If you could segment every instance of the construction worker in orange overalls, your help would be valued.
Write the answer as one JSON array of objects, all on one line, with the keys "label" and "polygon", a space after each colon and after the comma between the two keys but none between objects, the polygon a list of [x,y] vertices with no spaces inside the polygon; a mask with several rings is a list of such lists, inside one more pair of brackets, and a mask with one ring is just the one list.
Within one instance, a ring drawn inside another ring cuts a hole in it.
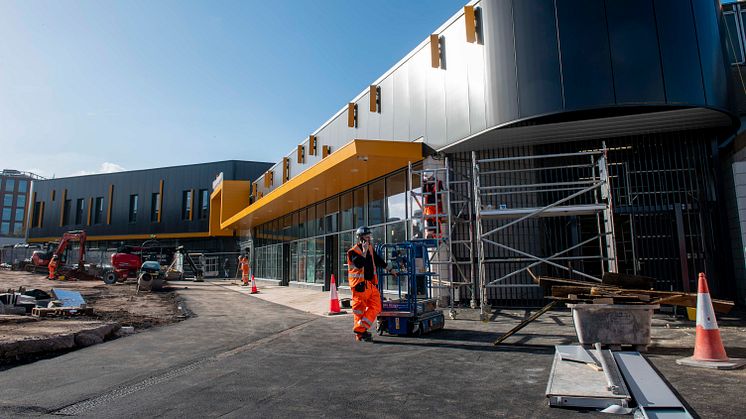
[{"label": "construction worker in orange overalls", "polygon": [[425,238],[440,238],[442,235],[442,226],[440,226],[442,218],[440,214],[443,214],[443,195],[438,193],[443,189],[441,181],[435,179],[434,175],[426,175],[424,179],[424,183],[422,188],[423,192],[423,212],[425,216],[426,231]]},{"label": "construction worker in orange overalls", "polygon": [[240,267],[242,274],[242,278],[243,286],[248,286],[249,284],[249,271],[250,271],[248,258],[247,256],[243,256],[239,258],[240,263]]},{"label": "construction worker in orange overalls", "polygon": [[[387,266],[385,260],[375,253],[372,245],[370,228],[363,226],[356,230],[358,241],[347,253],[347,258],[349,278],[349,283],[352,293],[352,308],[354,320],[353,330],[357,341],[372,341],[370,330],[381,310],[381,298],[378,288],[378,280],[375,267],[382,266]],[[386,269],[391,271],[390,267]]]},{"label": "construction worker in orange overalls", "polygon": [[57,265],[58,267],[57,255],[53,255],[48,265],[48,269],[49,273],[48,278],[50,280],[55,280]]}]

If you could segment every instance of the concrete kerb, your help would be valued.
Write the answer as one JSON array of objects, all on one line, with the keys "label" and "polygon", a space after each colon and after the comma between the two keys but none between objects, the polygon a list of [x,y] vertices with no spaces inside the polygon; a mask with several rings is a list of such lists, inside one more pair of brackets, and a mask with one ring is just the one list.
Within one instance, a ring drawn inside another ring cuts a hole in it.
[{"label": "concrete kerb", "polygon": [[91,325],[82,327],[81,329],[73,333],[53,334],[44,337],[24,336],[19,339],[13,340],[8,340],[0,342],[0,361],[5,362],[9,362],[16,361],[25,357],[36,356],[48,353],[85,347],[101,343],[109,338],[113,337],[120,326],[116,323],[106,323],[94,322]]}]

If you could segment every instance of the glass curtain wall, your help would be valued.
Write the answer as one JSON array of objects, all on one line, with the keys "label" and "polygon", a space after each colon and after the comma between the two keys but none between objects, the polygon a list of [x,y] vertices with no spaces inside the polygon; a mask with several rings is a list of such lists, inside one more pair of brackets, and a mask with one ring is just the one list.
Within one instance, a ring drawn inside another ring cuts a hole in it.
[{"label": "glass curtain wall", "polygon": [[[348,285],[346,252],[355,244],[355,230],[362,225],[368,225],[372,230],[375,243],[391,243],[405,241],[409,236],[409,223],[420,207],[413,198],[407,199],[407,170],[404,169],[351,190],[262,225],[255,227],[257,270],[263,278],[282,279],[282,243],[289,243],[289,281],[324,284],[334,273],[340,286]],[[337,254],[326,254],[327,246],[335,245]],[[411,180],[414,191],[419,187],[419,179],[415,177]],[[396,285],[388,282],[386,289],[394,289]],[[328,242],[336,237],[336,242]]]}]

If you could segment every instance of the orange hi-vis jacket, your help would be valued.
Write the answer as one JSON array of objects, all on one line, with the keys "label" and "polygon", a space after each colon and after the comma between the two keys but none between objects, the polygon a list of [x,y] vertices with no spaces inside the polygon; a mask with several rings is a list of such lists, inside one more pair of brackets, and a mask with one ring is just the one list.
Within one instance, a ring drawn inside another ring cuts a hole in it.
[{"label": "orange hi-vis jacket", "polygon": [[57,267],[57,262],[53,260],[51,260],[48,265],[49,274],[49,278],[52,279],[54,278],[56,269]]},{"label": "orange hi-vis jacket", "polygon": [[[361,282],[365,281],[364,272],[364,268],[357,268],[354,264],[350,258],[348,253],[347,263],[348,265],[348,275],[349,285],[352,289]],[[378,284],[377,272],[375,272],[375,257],[373,257],[374,272],[373,273],[373,278],[372,282],[374,286]],[[363,253],[359,245],[355,245],[350,249],[356,253],[360,256],[363,256]]]},{"label": "orange hi-vis jacket", "polygon": [[249,271],[249,264],[247,259],[245,257],[241,262],[241,268],[242,272],[244,275],[248,275]]}]

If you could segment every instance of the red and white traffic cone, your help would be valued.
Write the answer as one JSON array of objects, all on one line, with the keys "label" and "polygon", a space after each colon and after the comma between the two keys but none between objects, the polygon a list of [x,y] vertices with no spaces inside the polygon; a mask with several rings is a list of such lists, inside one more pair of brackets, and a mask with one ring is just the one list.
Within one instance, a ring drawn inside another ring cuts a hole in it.
[{"label": "red and white traffic cone", "polygon": [[251,279],[251,286],[252,288],[250,293],[253,294],[259,293],[259,291],[257,288],[256,282],[253,274],[252,272]]},{"label": "red and white traffic cone", "polygon": [[677,360],[677,364],[691,366],[716,369],[737,369],[746,365],[746,360],[733,358],[728,358],[724,348],[713,308],[705,273],[700,273],[698,280],[698,290],[695,346],[693,356]]},{"label": "red and white traffic cone", "polygon": [[336,280],[334,274],[331,275],[330,296],[330,310],[328,315],[333,315],[344,314],[347,312],[341,310],[338,294],[336,283]]}]

